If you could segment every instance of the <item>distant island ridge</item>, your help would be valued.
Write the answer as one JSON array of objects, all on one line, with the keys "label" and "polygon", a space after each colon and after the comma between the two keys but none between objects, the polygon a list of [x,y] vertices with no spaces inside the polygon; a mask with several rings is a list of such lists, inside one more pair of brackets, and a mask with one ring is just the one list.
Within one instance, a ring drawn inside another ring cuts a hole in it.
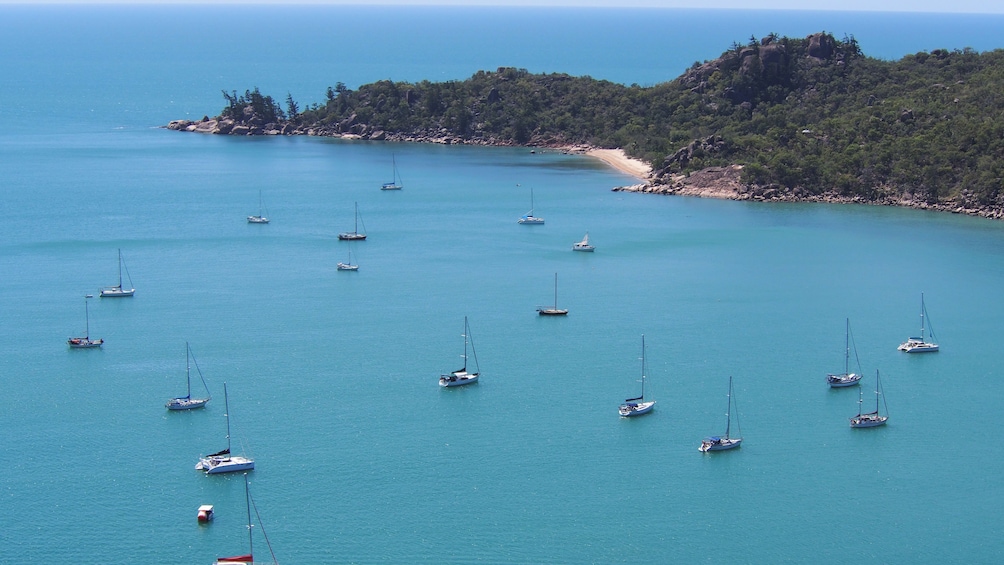
[{"label": "distant island ridge", "polygon": [[167,129],[223,135],[310,135],[372,140],[549,148],[594,156],[641,182],[613,190],[759,201],[814,201],[905,206],[1004,219],[1004,77],[1004,50],[978,53],[969,48],[915,53],[893,62],[866,57],[852,35],[841,39],[823,31],[801,39],[772,35],[732,45],[716,59],[695,63],[677,78],[648,88],[562,74],[536,74],[510,67],[478,72],[464,81],[406,83],[384,80],[351,90],[341,83],[327,89],[325,101],[302,108],[288,95],[284,105],[257,90],[222,92],[228,104],[216,118],[171,121]]}]

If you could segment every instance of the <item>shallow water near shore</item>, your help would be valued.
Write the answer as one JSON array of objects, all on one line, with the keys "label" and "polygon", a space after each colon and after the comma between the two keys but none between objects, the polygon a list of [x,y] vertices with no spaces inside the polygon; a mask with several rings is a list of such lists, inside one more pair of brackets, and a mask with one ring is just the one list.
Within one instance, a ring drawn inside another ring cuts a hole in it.
[{"label": "shallow water near shore", "polygon": [[[207,477],[193,469],[198,456],[226,446],[222,382],[228,383],[234,448],[257,458],[251,489],[279,563],[620,563],[638,560],[691,562],[987,562],[1003,551],[998,452],[973,440],[995,428],[1004,391],[996,358],[996,330],[1004,313],[1004,223],[907,209],[847,205],[759,204],[610,192],[610,187],[635,182],[587,157],[521,149],[376,143],[304,138],[235,139],[167,132],[156,125],[221,107],[217,91],[267,76],[278,86],[308,75],[247,64],[201,69],[190,52],[160,54],[156,38],[121,33],[113,38],[136,49],[120,64],[145,76],[101,74],[113,56],[66,76],[97,76],[73,103],[95,110],[84,114],[39,102],[56,100],[60,78],[26,73],[23,60],[2,60],[12,77],[0,89],[12,109],[11,128],[0,134],[0,176],[3,186],[0,382],[8,400],[0,417],[3,431],[0,563],[76,562],[204,563],[248,550],[243,485],[239,475]],[[844,320],[849,316],[864,375],[864,406],[870,409],[875,372],[880,369],[891,417],[885,428],[852,431],[847,420],[858,411],[858,389],[828,390],[824,375],[844,367]],[[116,282],[119,247],[137,292],[135,298],[90,300],[90,334],[107,340],[101,350],[69,351],[64,339],[84,331],[84,295]],[[206,410],[169,414],[162,403],[185,390],[185,341],[189,342],[214,396]],[[701,438],[724,432],[728,376],[734,376],[743,447],[731,453],[698,454]],[[467,388],[440,390],[436,377],[462,364],[464,316],[468,316],[482,381]],[[653,414],[630,420],[617,417],[618,403],[639,391],[641,334],[649,347],[646,396],[658,401]],[[903,355],[895,346],[918,331],[921,291],[943,351],[929,355]],[[337,233],[352,229],[355,201],[369,238],[356,244],[337,241]],[[167,67],[205,73],[205,85],[153,77]],[[555,272],[564,319],[538,318],[535,308],[553,304]],[[404,180],[404,191],[383,192],[394,159]],[[244,217],[257,213],[259,189],[272,223],[249,226]],[[543,227],[515,224],[530,207],[530,187]],[[216,522],[198,527],[196,508],[214,503]],[[588,231],[596,253],[573,253],[570,246]],[[408,71],[406,64],[374,57],[368,66]],[[345,82],[371,80],[359,60]],[[351,249],[360,271],[337,272]],[[256,526],[256,559],[269,556]],[[182,102],[165,102],[161,94],[174,87]],[[304,44],[293,41],[283,49],[290,59]],[[121,23],[147,21],[127,10]]]}]

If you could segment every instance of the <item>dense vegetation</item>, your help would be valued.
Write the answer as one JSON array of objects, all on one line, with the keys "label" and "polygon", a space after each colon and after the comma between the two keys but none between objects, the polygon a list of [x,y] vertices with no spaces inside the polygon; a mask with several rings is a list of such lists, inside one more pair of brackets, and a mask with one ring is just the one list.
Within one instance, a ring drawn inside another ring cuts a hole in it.
[{"label": "dense vegetation", "polygon": [[[326,102],[301,109],[287,96],[287,112],[256,90],[240,97],[230,93],[223,114],[240,120],[251,115],[318,133],[350,133],[379,138],[451,138],[458,141],[493,144],[565,145],[579,144],[622,148],[630,155],[653,163],[658,178],[732,163],[744,164],[744,183],[775,187],[797,196],[830,193],[874,199],[896,195],[933,203],[949,198],[977,206],[999,206],[1004,199],[1004,51],[938,50],[914,54],[893,62],[866,57],[852,36],[839,40],[826,33],[799,39],[774,36],[735,45],[715,60],[695,64],[678,79],[647,88],[561,74],[534,74],[515,68],[481,71],[464,81],[404,83],[383,80],[352,91],[340,83],[327,91]],[[250,103],[262,108],[248,112]]]}]

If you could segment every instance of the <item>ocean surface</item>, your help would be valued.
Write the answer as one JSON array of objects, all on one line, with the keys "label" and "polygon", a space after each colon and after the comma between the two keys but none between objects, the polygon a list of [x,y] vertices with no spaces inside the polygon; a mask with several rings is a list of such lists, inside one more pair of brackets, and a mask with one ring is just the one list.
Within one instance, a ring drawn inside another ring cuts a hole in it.
[{"label": "ocean surface", "polygon": [[[219,113],[222,91],[252,89],[311,105],[339,80],[352,87],[375,80],[453,80],[500,66],[588,75],[622,83],[656,85],[754,35],[854,34],[868,55],[892,60],[923,49],[1001,48],[1004,16],[666,10],[311,7],[0,7],[0,391],[0,563],[204,563],[248,550],[243,479],[194,471],[199,456],[226,447],[223,382],[228,386],[234,451],[254,456],[257,467],[249,476],[256,508],[254,548],[258,561],[270,561],[261,524],[280,563],[991,563],[1004,556],[1003,454],[995,438],[1004,398],[997,331],[1004,317],[1004,222],[884,207],[808,204],[757,204],[610,192],[633,180],[587,157],[522,149],[378,143],[302,138],[228,138],[176,133],[159,128],[170,120]],[[891,420],[883,429],[850,430],[860,390],[826,388],[825,373],[842,371],[847,317],[864,377],[860,392],[868,411],[879,370]],[[189,342],[214,398],[204,410],[169,414],[163,402],[185,391],[185,343]],[[437,375],[460,367],[466,315],[482,376],[477,385],[441,390]],[[746,438],[738,451],[698,453],[701,438],[725,432],[728,377],[735,379],[732,431]],[[647,344],[647,397],[658,401],[651,416],[619,419],[617,404],[640,391],[642,334]],[[919,332],[921,292],[942,352],[907,356],[895,346]],[[116,283],[118,248],[137,291],[130,299],[98,299],[99,288]],[[84,332],[87,293],[90,336],[106,340],[101,350],[68,350],[65,339]],[[369,239],[351,245],[336,238],[353,227],[355,202]],[[554,273],[566,318],[539,318],[535,308],[554,304]],[[272,223],[249,226],[244,217],[258,212],[259,190]],[[515,223],[530,208],[530,187],[543,227]],[[405,190],[381,192],[395,161]],[[570,251],[587,230],[598,251],[590,255]],[[216,522],[197,526],[196,508],[214,503]],[[336,271],[351,251],[359,272]]]}]

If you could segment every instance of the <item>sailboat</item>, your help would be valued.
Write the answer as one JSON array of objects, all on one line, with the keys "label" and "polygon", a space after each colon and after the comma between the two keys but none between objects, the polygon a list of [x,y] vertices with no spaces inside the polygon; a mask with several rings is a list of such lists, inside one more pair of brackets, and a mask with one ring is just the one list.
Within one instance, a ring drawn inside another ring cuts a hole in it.
[{"label": "sailboat", "polygon": [[267,216],[262,202],[262,194],[260,189],[259,194],[259,215],[251,215],[247,217],[248,223],[259,224],[268,224],[270,220]]},{"label": "sailboat", "polygon": [[596,248],[589,243],[589,235],[587,231],[581,241],[574,243],[572,248],[574,251],[589,252],[594,252]]},{"label": "sailboat", "polygon": [[[464,330],[464,355],[463,353],[464,365],[462,368],[447,374],[441,374],[438,384],[442,387],[453,387],[465,385],[477,382],[480,372],[473,341],[470,336],[470,331],[467,317],[465,315]],[[467,352],[469,342],[471,351],[474,357],[476,368],[475,373],[468,373],[467,368],[468,355]]]},{"label": "sailboat", "polygon": [[101,289],[99,296],[102,297],[129,297],[134,296],[135,290],[132,286],[131,276],[129,276],[128,270],[126,267],[126,274],[130,284],[130,288],[124,288],[123,286],[122,273],[124,262],[122,258],[121,249],[118,249],[118,285]]},{"label": "sailboat", "polygon": [[277,563],[274,553],[261,522],[260,516],[249,492],[249,485],[246,473],[244,477],[245,482],[246,500],[248,523],[247,527],[249,535],[249,554],[226,557],[218,557],[216,561],[216,565],[240,565],[238,564],[250,565],[254,565],[253,550],[253,524],[251,516],[251,509],[253,505],[255,509],[255,515],[258,519],[258,523],[273,559],[273,563]]},{"label": "sailboat", "polygon": [[537,307],[538,314],[542,316],[561,316],[569,314],[567,309],[561,309],[557,308],[557,273],[555,273],[554,292],[554,305],[552,308],[542,307]]},{"label": "sailboat", "polygon": [[231,444],[229,410],[227,390],[226,383],[224,383],[225,401],[225,415],[227,422],[227,442],[228,444],[226,449],[200,458],[199,462],[195,468],[206,472],[206,474],[215,474],[249,470],[254,470],[254,460],[243,456],[235,456],[231,455]]},{"label": "sailboat", "polygon": [[[921,332],[920,337],[909,337],[907,341],[898,346],[898,350],[909,353],[932,352],[937,352],[940,346],[936,343],[925,341],[925,319],[927,326],[931,325],[926,311],[926,307],[924,301],[924,295],[922,292],[921,299]],[[935,339],[933,327],[930,328],[931,340]]]},{"label": "sailboat", "polygon": [[619,410],[620,417],[629,417],[641,415],[651,412],[656,401],[645,401],[644,394],[646,376],[645,367],[645,344],[644,335],[642,335],[641,380],[642,385],[640,397],[626,399],[624,403],[620,405]]},{"label": "sailboat", "polygon": [[338,234],[338,240],[365,240],[366,236],[365,231],[361,233],[359,231],[359,223],[358,202],[355,205],[355,226],[353,232],[344,232]]},{"label": "sailboat", "polygon": [[356,271],[360,268],[357,264],[353,264],[352,259],[352,254],[350,249],[349,254],[348,263],[338,262],[337,265],[337,269],[345,271]]},{"label": "sailboat", "polygon": [[169,410],[186,410],[200,408],[204,407],[212,397],[209,394],[208,387],[201,372],[196,361],[195,362],[198,373],[208,395],[206,398],[192,398],[191,393],[190,371],[191,363],[194,359],[194,355],[191,351],[188,342],[186,342],[186,371],[187,393],[186,397],[178,397],[170,399],[165,405]]},{"label": "sailboat", "polygon": [[383,183],[380,190],[399,190],[403,189],[403,181],[401,181],[398,171],[396,167],[396,160],[392,154],[393,174],[393,179],[391,182]]},{"label": "sailboat", "polygon": [[[702,441],[699,451],[704,452],[726,450],[739,447],[742,441],[740,429],[740,437],[736,438],[730,437],[731,415],[734,403],[733,398],[733,380],[730,375],[729,386],[727,415],[727,428],[724,437],[718,436],[714,436],[706,438]],[[737,429],[739,429],[738,414],[737,416]]]},{"label": "sailboat", "polygon": [[103,339],[89,339],[89,312],[87,300],[93,297],[90,295],[85,295],[85,336],[81,337],[72,337],[68,338],[67,342],[70,348],[78,349],[81,348],[95,348],[100,347],[103,343]]},{"label": "sailboat", "polygon": [[533,201],[533,191],[532,186],[530,190],[531,196],[531,207],[529,212],[525,215],[519,218],[518,221],[519,224],[532,225],[541,225],[545,223],[545,218],[533,216],[533,209],[534,208]]},{"label": "sailboat", "polygon": [[884,416],[879,414],[879,397],[882,396],[882,403],[885,404],[885,400],[880,382],[879,371],[876,369],[876,387],[875,391],[876,397],[876,408],[874,412],[866,413],[862,413],[863,394],[859,391],[859,411],[857,416],[850,418],[850,426],[854,428],[862,428],[882,426],[888,421],[888,409],[886,404],[885,409],[886,415]]},{"label": "sailboat", "polygon": [[827,382],[831,388],[836,388],[853,386],[859,384],[861,377],[860,370],[860,363],[857,356],[856,347],[854,349],[856,361],[858,362],[859,373],[853,373],[849,372],[849,357],[852,341],[850,337],[849,318],[846,320],[845,343],[845,370],[843,374],[828,374],[826,378]]}]

